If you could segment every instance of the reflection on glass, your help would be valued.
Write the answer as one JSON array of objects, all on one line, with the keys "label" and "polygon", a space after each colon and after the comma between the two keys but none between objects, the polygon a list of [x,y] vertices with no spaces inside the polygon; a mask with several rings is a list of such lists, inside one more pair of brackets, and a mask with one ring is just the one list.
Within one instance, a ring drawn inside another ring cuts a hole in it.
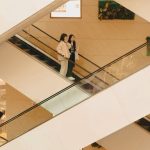
[{"label": "reflection on glass", "polygon": [[145,46],[138,51],[136,51],[132,54],[129,54],[131,55],[125,57],[119,61],[118,61],[110,66],[106,68],[107,71],[111,73],[115,76],[121,80],[122,79],[132,74],[146,66],[149,65],[150,57],[146,56],[146,46]]},{"label": "reflection on glass", "polygon": [[[104,71],[100,68],[91,74],[83,74],[84,78],[66,88],[51,96],[37,105],[31,109],[27,110],[26,113],[21,114],[19,118],[14,118],[14,120],[8,123],[7,124],[8,139],[11,140],[17,137],[31,129],[44,122],[50,119],[54,116],[58,115],[63,112],[76,105],[84,101],[88,98],[96,94],[119,81],[136,72],[150,64],[150,57],[146,57],[146,44],[142,44],[144,45],[136,49],[135,51],[131,52],[124,56],[118,59],[103,67],[106,71]],[[26,118],[28,122],[27,127],[22,127],[18,129],[18,132],[13,132],[15,128],[17,131],[17,126],[20,126],[20,124],[25,125],[26,121]],[[113,77],[111,74],[115,75],[119,80]],[[41,115],[35,119],[33,119],[36,115]],[[9,138],[9,134],[10,132],[10,136]]]}]

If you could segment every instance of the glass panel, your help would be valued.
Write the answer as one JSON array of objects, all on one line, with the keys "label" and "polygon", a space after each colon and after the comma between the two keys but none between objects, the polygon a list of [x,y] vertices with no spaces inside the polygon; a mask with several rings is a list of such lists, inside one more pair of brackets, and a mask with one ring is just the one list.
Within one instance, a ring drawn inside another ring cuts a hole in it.
[{"label": "glass panel", "polygon": [[[28,27],[25,29],[26,32],[32,35],[36,38],[43,42],[49,46],[55,49],[56,49],[57,45],[58,45],[58,41],[57,41],[51,37],[48,33],[45,32],[41,29],[36,26],[32,25]],[[21,32],[18,34],[22,36],[22,34],[22,32]],[[27,36],[25,35],[23,35],[23,36]]]},{"label": "glass panel", "polygon": [[[114,64],[112,63],[108,67],[104,67],[106,71],[101,71],[101,69],[97,70],[95,73],[88,75],[90,77],[87,77],[81,80],[75,84],[75,83],[53,95],[47,99],[41,102],[37,105],[34,105],[34,107],[24,111],[29,113],[21,113],[19,118],[15,117],[13,121],[8,122],[4,127],[6,128],[7,140],[11,140],[30,130],[35,127],[57,115],[74,106],[80,103],[88,98],[112,85],[118,81],[118,80],[114,78],[109,74],[113,72],[122,79],[139,70],[150,64],[150,58],[146,56],[146,47],[144,47],[139,50],[121,59],[118,59]],[[35,108],[34,109],[35,106],[39,106]],[[110,73],[105,72],[107,71]]]},{"label": "glass panel", "polygon": [[145,45],[144,47],[137,51],[132,54],[131,54],[128,56],[127,56],[111,65],[111,66],[106,68],[105,70],[109,72],[110,73],[111,73],[121,80],[122,79],[136,72],[146,66],[150,64],[150,57],[149,57],[146,55],[147,49]]},{"label": "glass panel", "polygon": [[[58,44],[58,41],[57,41],[51,37],[48,33],[45,32],[41,29],[36,26],[32,25],[33,26],[28,27],[25,31],[30,34],[34,37],[39,40],[43,43],[52,48],[53,48],[55,51]],[[100,67],[94,64],[94,63],[90,61],[86,58],[81,56],[80,54],[79,56],[79,60],[75,62],[84,68],[86,68],[88,72],[91,72],[89,73],[93,72],[99,68]],[[31,40],[33,41],[31,41],[30,37],[26,36],[26,34],[22,32],[20,32],[19,35],[20,35],[26,39],[31,42],[35,42],[32,44],[36,45],[45,52],[51,55],[50,52],[51,51],[45,51],[45,50],[42,46],[41,48],[41,43],[40,46],[37,42],[37,40],[35,41]]]},{"label": "glass panel", "polygon": [[30,109],[30,111],[26,113],[21,113],[24,114],[18,117],[19,118],[12,120],[14,121],[9,122],[5,125],[3,127],[3,129],[4,127],[7,134],[7,140],[9,141],[17,137],[30,130],[38,125],[39,125],[52,118],[52,113],[49,112],[40,106],[37,107],[33,109]]},{"label": "glass panel", "polygon": [[[55,50],[50,47],[47,47],[49,46],[43,44],[43,43],[36,41],[38,40],[34,38],[30,36],[29,36],[25,33],[23,34],[27,35],[27,40],[31,42],[32,43],[27,43],[23,41],[17,37],[13,37],[9,40],[13,43],[19,47],[23,50],[28,53],[34,57],[35,57],[41,61],[42,61],[50,67],[56,71],[59,72],[60,68],[60,64],[58,60],[58,55],[59,55]],[[74,70],[75,74],[75,76],[78,78],[76,79],[81,78],[82,78],[92,72],[90,72],[86,69],[77,64],[76,65],[76,66]],[[41,52],[40,51],[41,49],[45,51],[44,52],[47,54],[44,54]],[[35,50],[38,49],[39,51]]]},{"label": "glass panel", "polygon": [[[57,115],[81,102],[93,95],[106,88],[108,86],[105,83],[96,78],[94,77],[96,76],[91,76],[90,78],[86,79],[84,79],[78,82],[78,84],[72,87],[67,90],[66,90],[60,94],[48,101],[41,105],[42,106],[49,111],[52,112],[53,116]],[[95,84],[96,83],[98,84]]]},{"label": "glass panel", "polygon": [[[5,85],[3,85],[3,89],[1,84],[0,86],[0,95],[1,93],[0,98],[0,124],[2,124],[2,123],[7,121],[21,112],[33,106],[35,102],[30,99],[8,84],[5,83]],[[4,132],[6,131],[2,130],[3,131],[2,133],[6,133]],[[1,131],[0,130],[0,134],[1,136]]]},{"label": "glass panel", "polygon": [[[50,58],[57,62],[57,55],[58,55],[55,50],[51,48],[50,43],[51,42],[56,44],[57,41],[52,38],[46,33],[45,33],[40,29],[37,27],[33,25],[29,27],[28,27],[25,32],[20,32],[21,37],[22,36],[35,45],[48,54]],[[100,67],[98,66],[86,58],[82,56],[81,55],[79,61],[77,61],[77,63],[74,68],[74,73],[80,78],[82,78],[86,76],[90,73],[95,71]],[[110,82],[109,79],[105,79],[111,77],[114,78],[115,81],[117,79],[111,74],[104,70],[101,78],[97,77],[98,78],[101,80],[107,80]],[[47,36],[47,44],[45,38],[42,37]],[[104,82],[108,83],[106,81]],[[50,64],[52,63],[47,63]],[[31,32],[29,33],[27,32]],[[40,42],[39,40],[40,38]],[[57,68],[59,68],[58,66]],[[32,35],[31,33],[32,32]],[[102,75],[102,72],[101,73]]]},{"label": "glass panel", "polygon": [[118,79],[114,77],[110,74],[111,73],[104,70],[103,72],[103,70],[99,72],[96,74],[96,77],[100,78],[100,79],[104,81],[102,82],[104,82],[109,86],[117,82],[118,80]]},{"label": "glass panel", "polygon": [[28,109],[18,115],[18,117],[14,117],[14,121],[12,118],[11,120],[13,121],[7,121],[7,124],[3,125],[2,128],[5,128],[5,131],[7,135],[7,139],[8,141],[12,140],[17,137],[39,125],[43,123],[48,120],[57,115],[88,98],[94,94],[100,91],[105,88],[105,87],[104,83],[100,83],[96,85],[92,82],[94,82],[96,78],[94,77],[90,77],[90,78],[83,80],[76,85],[69,89],[59,94],[60,95],[53,96],[47,99],[40,103],[41,104],[40,106],[35,104],[35,105]]}]

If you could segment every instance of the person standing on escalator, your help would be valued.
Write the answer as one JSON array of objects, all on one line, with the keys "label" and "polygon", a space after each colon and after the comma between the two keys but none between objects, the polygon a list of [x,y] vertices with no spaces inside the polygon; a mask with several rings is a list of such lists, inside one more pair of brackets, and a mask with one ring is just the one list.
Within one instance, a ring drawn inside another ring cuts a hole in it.
[{"label": "person standing on escalator", "polygon": [[70,56],[69,48],[68,45],[67,40],[68,42],[68,38],[67,34],[63,33],[62,33],[60,37],[60,41],[56,49],[58,53],[58,59],[60,63],[61,67],[60,70],[60,74],[65,77],[68,69],[68,60]]},{"label": "person standing on escalator", "polygon": [[75,80],[75,78],[73,76],[73,69],[75,66],[75,62],[78,58],[78,54],[77,47],[75,39],[75,36],[72,34],[70,34],[68,40],[68,44],[70,48],[69,47],[70,55],[70,56],[68,64],[67,76],[69,80]]}]

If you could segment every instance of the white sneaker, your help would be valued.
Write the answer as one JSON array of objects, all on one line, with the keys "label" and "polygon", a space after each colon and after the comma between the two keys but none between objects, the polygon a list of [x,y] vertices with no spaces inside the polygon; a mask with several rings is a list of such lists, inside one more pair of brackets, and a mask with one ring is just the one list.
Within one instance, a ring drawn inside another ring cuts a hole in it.
[{"label": "white sneaker", "polygon": [[73,77],[68,77],[68,79],[72,81],[76,79]]}]

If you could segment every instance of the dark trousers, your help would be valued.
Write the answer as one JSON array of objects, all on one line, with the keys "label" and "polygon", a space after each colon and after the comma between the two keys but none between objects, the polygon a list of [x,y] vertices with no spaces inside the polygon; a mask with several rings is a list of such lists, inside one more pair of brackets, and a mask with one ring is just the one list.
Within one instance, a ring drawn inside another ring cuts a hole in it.
[{"label": "dark trousers", "polygon": [[72,52],[68,62],[68,66],[67,75],[65,76],[70,77],[72,76],[73,68],[75,66],[74,62],[75,64],[75,54],[73,53]]}]

